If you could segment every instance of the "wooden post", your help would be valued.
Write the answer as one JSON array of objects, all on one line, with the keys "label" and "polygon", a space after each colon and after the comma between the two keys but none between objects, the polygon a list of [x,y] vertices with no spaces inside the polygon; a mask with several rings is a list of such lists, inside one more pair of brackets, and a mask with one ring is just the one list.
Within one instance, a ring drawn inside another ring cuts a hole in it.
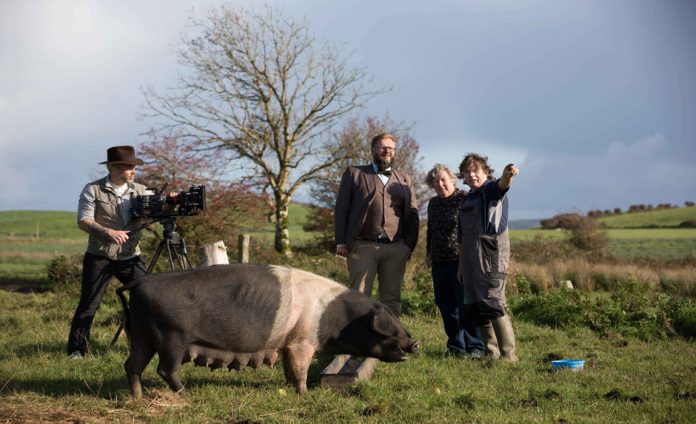
[{"label": "wooden post", "polygon": [[227,249],[223,241],[216,241],[218,242],[206,244],[199,249],[199,267],[202,267],[219,264],[228,264],[229,260],[227,254]]},{"label": "wooden post", "polygon": [[250,236],[247,234],[240,234],[238,243],[239,251],[239,263],[249,263],[249,252]]}]

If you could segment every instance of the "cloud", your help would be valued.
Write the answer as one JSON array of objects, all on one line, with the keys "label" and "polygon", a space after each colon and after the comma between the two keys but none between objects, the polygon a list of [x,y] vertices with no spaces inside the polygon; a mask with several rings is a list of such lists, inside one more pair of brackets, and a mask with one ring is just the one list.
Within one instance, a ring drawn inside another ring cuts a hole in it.
[{"label": "cloud", "polygon": [[513,143],[508,143],[504,144],[485,140],[471,138],[430,140],[424,138],[416,137],[420,144],[424,158],[423,165],[424,169],[429,169],[436,163],[441,163],[447,165],[453,169],[457,169],[461,161],[467,153],[473,152],[488,156],[490,165],[499,172],[509,163],[519,164],[525,162],[528,156],[528,152],[526,148],[519,147]]},{"label": "cloud", "polygon": [[511,192],[512,209],[518,209],[517,217],[547,217],[560,212],[578,211],[583,213],[593,209],[611,209],[618,207],[625,209],[632,204],[667,203],[681,205],[684,201],[696,198],[696,168],[689,158],[680,157],[672,142],[662,134],[658,133],[644,136],[630,142],[614,142],[598,153],[569,154],[539,151],[530,154],[528,159],[520,165],[521,171]]},{"label": "cloud", "polygon": [[94,29],[94,24],[89,6],[86,1],[73,5],[73,11],[72,30],[75,32],[91,33]]}]

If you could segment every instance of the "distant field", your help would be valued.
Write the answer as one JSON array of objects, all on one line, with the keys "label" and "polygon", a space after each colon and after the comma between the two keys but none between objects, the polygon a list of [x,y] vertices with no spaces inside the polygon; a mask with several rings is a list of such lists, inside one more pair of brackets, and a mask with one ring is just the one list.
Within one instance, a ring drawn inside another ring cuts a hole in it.
[{"label": "distant field", "polygon": [[[667,228],[642,228],[638,229],[606,229],[609,239],[609,251],[616,255],[627,257],[650,257],[654,256],[665,257],[673,257],[696,256],[696,229],[692,228],[685,229]],[[510,230],[511,240],[531,240],[537,237],[548,238],[560,240],[568,236],[568,232],[561,230],[528,229],[530,230]]]},{"label": "distant field", "polygon": [[608,228],[634,228],[657,227],[678,227],[682,222],[690,220],[696,220],[696,207],[681,207],[678,208],[631,213],[625,213],[618,215],[601,218],[597,220],[604,224]]},{"label": "distant field", "polygon": [[562,239],[568,236],[564,230],[552,230],[534,229],[530,229],[516,230],[512,229],[510,232],[510,236],[511,240],[531,240],[537,237],[545,238],[558,239]]},{"label": "distant field", "polygon": [[2,211],[0,214],[0,237],[8,236],[29,237],[27,236],[36,237],[37,232],[40,238],[59,239],[69,238],[70,239],[83,238],[84,234],[77,226],[76,218],[77,212],[51,211]]},{"label": "distant field", "polygon": [[[293,203],[290,205],[289,218],[289,228],[291,245],[295,245],[304,243],[315,237],[316,233],[312,232],[306,232],[302,229],[307,220],[307,216],[311,208],[305,205]],[[269,246],[273,246],[275,235],[275,224],[271,222],[266,224],[262,231],[250,232],[251,237],[261,244]]]},{"label": "distant field", "polygon": [[0,215],[0,282],[7,282],[11,280],[36,281],[44,281],[46,277],[46,266],[56,255],[68,255],[84,251],[87,237],[85,233],[79,230],[76,224],[76,212],[48,211],[2,211]]},{"label": "distant field", "polygon": [[[78,254],[84,252],[88,235],[77,228],[75,212],[53,211],[0,211],[0,283],[6,283],[17,280],[40,282],[46,281],[46,266],[55,256]],[[291,244],[296,245],[305,243],[314,237],[315,233],[305,232],[303,228],[309,208],[299,204],[291,204],[289,218]],[[272,249],[275,233],[274,223],[267,223],[262,231],[250,233],[253,243]],[[228,246],[234,244],[237,240],[224,240]]]},{"label": "distant field", "polygon": [[[15,279],[41,281],[46,279],[46,266],[54,256],[84,252],[87,235],[78,229],[76,223],[76,213],[70,212],[42,211],[1,211],[0,216],[0,282]],[[608,229],[610,251],[618,256],[631,257],[673,257],[696,256],[696,229],[656,228],[629,229],[624,228]],[[305,244],[315,238],[315,233],[305,232],[302,227],[307,222],[308,206],[292,203],[290,213],[290,231],[291,243],[295,246]],[[694,212],[696,208],[680,208],[672,210],[654,211],[636,214],[627,214],[618,218],[635,218],[628,215],[635,215],[643,218],[634,222],[674,222],[687,216],[683,211]],[[566,231],[534,229],[511,230],[511,240],[530,240],[537,237],[560,239],[567,237]],[[265,228],[261,231],[251,233],[253,244],[271,248],[274,240],[274,223],[266,223]],[[237,241],[224,240],[229,245]],[[670,214],[672,221],[663,219]],[[653,219],[656,215],[663,218]]]}]

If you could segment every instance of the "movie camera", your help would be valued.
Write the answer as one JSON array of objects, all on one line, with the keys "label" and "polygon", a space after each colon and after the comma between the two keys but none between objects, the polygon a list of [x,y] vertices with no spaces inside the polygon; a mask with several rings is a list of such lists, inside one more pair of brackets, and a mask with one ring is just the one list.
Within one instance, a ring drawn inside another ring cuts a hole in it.
[{"label": "movie camera", "polygon": [[153,218],[162,218],[174,216],[190,216],[195,215],[206,210],[206,197],[205,186],[201,185],[191,185],[188,191],[181,191],[175,196],[162,194],[163,189],[155,194],[149,194],[133,196],[131,200],[132,210],[133,215],[138,217]]}]

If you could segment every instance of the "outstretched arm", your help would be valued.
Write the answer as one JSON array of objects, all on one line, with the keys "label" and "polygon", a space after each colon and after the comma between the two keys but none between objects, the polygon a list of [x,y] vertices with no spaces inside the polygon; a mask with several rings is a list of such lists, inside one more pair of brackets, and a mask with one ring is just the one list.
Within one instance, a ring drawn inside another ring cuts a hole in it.
[{"label": "outstretched arm", "polygon": [[500,189],[504,190],[508,189],[511,185],[513,177],[519,174],[519,169],[512,164],[508,164],[503,171],[502,177],[498,180],[498,184]]}]

